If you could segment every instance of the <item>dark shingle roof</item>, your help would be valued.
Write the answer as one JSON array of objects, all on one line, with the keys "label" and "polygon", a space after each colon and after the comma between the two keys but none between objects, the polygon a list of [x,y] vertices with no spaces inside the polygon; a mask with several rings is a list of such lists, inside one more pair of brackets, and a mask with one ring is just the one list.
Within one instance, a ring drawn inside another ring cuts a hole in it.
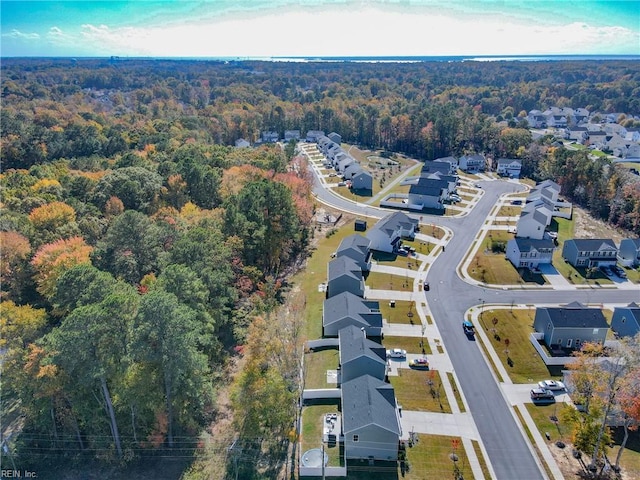
[{"label": "dark shingle roof", "polygon": [[598,251],[617,250],[616,246],[612,239],[571,239],[566,242],[573,242],[575,245],[578,251]]},{"label": "dark shingle roof", "polygon": [[347,317],[352,318],[359,325],[363,327],[382,327],[382,315],[379,308],[379,302],[375,301],[367,301],[356,295],[350,292],[343,292],[325,300],[323,304],[323,318],[326,326],[343,319]]},{"label": "dark shingle roof", "polygon": [[338,334],[339,338],[339,344],[340,360],[343,365],[348,362],[360,357],[367,357],[386,367],[386,351],[383,346],[367,338],[362,330],[355,326],[348,326],[339,330]]},{"label": "dark shingle roof", "polygon": [[556,247],[551,239],[534,239],[519,237],[515,237],[515,241],[518,247],[518,250],[522,253],[534,251],[539,251],[543,249],[552,249]]},{"label": "dark shingle roof", "polygon": [[343,430],[345,435],[368,425],[376,425],[381,428],[400,435],[401,429],[397,414],[397,408],[394,390],[392,386],[369,375],[364,375],[344,383],[341,387],[342,395]]},{"label": "dark shingle roof", "polygon": [[362,235],[358,234],[352,234],[352,235],[345,237],[341,242],[336,252],[339,253],[350,249],[354,249],[360,252],[366,256],[369,250],[370,246],[370,240]]},{"label": "dark shingle roof", "polygon": [[555,328],[608,328],[609,326],[601,310],[593,308],[587,308],[576,302],[563,307],[558,307],[546,308],[549,315],[550,320]]},{"label": "dark shingle roof", "polygon": [[349,257],[344,256],[335,258],[328,263],[328,280],[330,281],[345,275],[360,280],[362,279],[362,270],[354,260]]}]

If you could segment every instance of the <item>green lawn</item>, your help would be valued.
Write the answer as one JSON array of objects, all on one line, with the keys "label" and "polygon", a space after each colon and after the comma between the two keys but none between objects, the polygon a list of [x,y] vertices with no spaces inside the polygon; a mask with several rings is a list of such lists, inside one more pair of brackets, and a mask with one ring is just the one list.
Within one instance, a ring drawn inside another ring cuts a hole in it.
[{"label": "green lawn", "polygon": [[[420,344],[421,340],[421,337],[408,337],[388,336],[384,336],[384,340],[383,343],[386,349],[399,348],[406,350],[408,353],[417,354],[421,353],[421,348]],[[430,354],[432,353],[428,344],[425,337],[425,354]]]},{"label": "green lawn", "polygon": [[337,370],[339,363],[339,352],[337,348],[327,348],[327,349],[305,353],[304,363],[305,375],[305,388],[309,389],[326,388],[334,388],[338,385],[327,383],[327,370]]},{"label": "green lawn", "polygon": [[401,291],[413,291],[413,278],[406,276],[396,275],[379,272],[371,272],[368,276],[365,282],[366,286],[372,289],[377,289]]},{"label": "green lawn", "polygon": [[457,384],[453,375],[453,373],[449,372],[447,372],[447,377],[452,388],[456,399],[456,402],[460,411],[461,412],[465,412],[466,410],[457,386]]},{"label": "green lawn", "polygon": [[416,311],[415,301],[410,302],[408,301],[395,301],[395,307],[391,307],[389,301],[380,301],[380,308],[383,318],[387,320],[389,323],[410,324],[414,323],[419,324],[420,320]]},{"label": "green lawn", "polygon": [[[541,358],[529,340],[529,335],[532,331],[534,310],[513,309],[512,311],[500,309],[484,311],[476,328],[483,328],[487,334],[492,346],[509,374],[511,380],[515,383],[527,383],[553,377]],[[505,342],[509,339],[508,354],[504,351],[507,349]],[[508,357],[513,361],[511,367],[507,362]],[[493,318],[497,319],[497,323],[494,328]]]},{"label": "green lawn", "polygon": [[[435,370],[425,370],[399,369],[399,376],[389,376],[390,382],[394,388],[398,404],[401,405],[403,410],[412,411],[432,412],[443,413],[452,413],[446,394],[443,387],[439,372]],[[428,382],[432,382],[430,386]]]},{"label": "green lawn", "polygon": [[[302,411],[302,434],[300,440],[301,452],[316,448],[321,448],[322,444],[322,429],[325,413],[333,413],[339,410],[337,405],[313,405],[304,407]],[[328,466],[340,466],[340,454],[338,446],[333,447],[329,447],[325,443],[325,452],[329,458]]]}]

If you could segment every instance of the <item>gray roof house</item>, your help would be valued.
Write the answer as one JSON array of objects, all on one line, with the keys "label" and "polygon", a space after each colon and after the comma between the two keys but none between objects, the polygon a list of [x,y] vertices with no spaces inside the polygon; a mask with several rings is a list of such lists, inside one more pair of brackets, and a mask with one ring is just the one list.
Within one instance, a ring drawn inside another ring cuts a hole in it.
[{"label": "gray roof house", "polygon": [[309,130],[307,133],[306,137],[306,141],[309,142],[313,142],[311,143],[317,142],[320,137],[324,136],[324,132],[319,130]]},{"label": "gray roof house", "polygon": [[522,166],[522,161],[518,159],[504,158],[500,158],[497,162],[496,169],[496,173],[499,175],[505,176],[513,178],[519,178]]},{"label": "gray roof house", "polygon": [[544,238],[545,229],[550,223],[552,217],[552,213],[547,207],[541,206],[532,210],[523,209],[516,225],[517,237],[536,239],[540,240]]},{"label": "gray roof house", "polygon": [[351,179],[352,183],[352,190],[366,190],[373,191],[373,176],[368,172],[360,168],[360,171],[353,175]]},{"label": "gray roof house", "polygon": [[548,265],[552,264],[552,259],[555,246],[551,239],[533,239],[516,237],[508,241],[506,247],[506,258],[513,264],[515,268],[527,268],[531,270],[537,269],[541,265]]},{"label": "gray roof house", "polygon": [[617,259],[618,249],[612,239],[569,239],[564,242],[562,253],[562,257],[573,266],[585,268],[596,267],[607,265],[616,265]]},{"label": "gray roof house", "polygon": [[287,142],[293,140],[297,141],[300,140],[300,130],[285,130],[284,135],[284,141]]},{"label": "gray roof house", "polygon": [[450,175],[452,172],[452,168],[451,163],[443,160],[436,160],[432,161],[425,161],[423,166],[421,170],[421,176],[427,176],[430,174],[438,172],[444,175]]},{"label": "gray roof house", "polygon": [[391,385],[370,375],[363,375],[342,384],[341,389],[342,412],[345,458],[350,459],[397,461],[399,441],[402,433],[399,412],[394,390]]},{"label": "gray roof house", "polygon": [[415,234],[419,229],[419,220],[410,217],[402,212],[396,212],[386,216],[381,219],[367,232],[366,236],[371,242],[370,249],[391,253],[397,250],[403,237],[411,239],[415,238]]},{"label": "gray roof house", "polygon": [[335,337],[342,328],[352,325],[360,329],[364,328],[365,332],[368,337],[380,337],[382,334],[382,328],[383,320],[378,301],[369,301],[362,298],[349,292],[343,292],[332,297],[325,299],[323,303],[323,335],[326,337]]},{"label": "gray roof house", "polygon": [[246,148],[250,147],[250,142],[243,138],[240,138],[235,141],[235,147],[240,148]]},{"label": "gray roof house", "polygon": [[335,132],[332,132],[327,135],[329,138],[330,139],[337,144],[341,144],[342,140],[342,136]]},{"label": "gray roof house", "polygon": [[609,327],[601,309],[588,308],[577,302],[560,307],[549,307],[537,308],[533,327],[535,332],[543,333],[544,343],[552,349],[556,348],[571,349],[579,349],[584,342],[599,343],[604,343]]},{"label": "gray roof house", "polygon": [[637,303],[633,302],[624,307],[615,307],[614,312],[612,317],[611,328],[616,334],[617,336],[622,337],[628,336],[632,337],[640,333],[640,307]]},{"label": "gray roof house", "polygon": [[554,204],[558,201],[559,196],[561,188],[557,183],[551,180],[546,180],[539,183],[533,188],[532,188],[527,197],[527,202],[532,202],[541,199],[545,199]]},{"label": "gray roof house", "polygon": [[279,136],[278,132],[272,131],[262,131],[261,134],[262,141],[265,143],[273,143],[278,142],[279,138]]},{"label": "gray roof house", "polygon": [[618,255],[618,260],[620,264],[626,267],[634,267],[640,265],[640,238],[626,238],[621,240]]},{"label": "gray roof house", "polygon": [[339,330],[339,378],[338,383],[341,384],[367,374],[381,380],[385,379],[387,367],[386,351],[384,346],[367,338],[365,332],[359,328],[354,326],[349,326]]},{"label": "gray roof house", "polygon": [[372,253],[370,249],[371,241],[365,236],[358,234],[353,234],[344,238],[339,245],[336,251],[336,257],[347,256],[354,260],[363,271],[369,271],[371,268],[371,261]]},{"label": "gray roof house", "polygon": [[443,210],[444,206],[443,202],[448,196],[448,187],[449,181],[431,178],[420,177],[417,183],[411,185],[409,189],[408,198],[408,204],[410,208],[419,209],[428,209]]},{"label": "gray roof house", "polygon": [[347,155],[347,156],[343,157],[339,160],[335,166],[336,171],[340,173],[344,173],[347,167],[352,164],[355,163],[355,159],[353,157]]},{"label": "gray roof house", "polygon": [[360,297],[364,296],[365,285],[361,269],[354,260],[346,256],[333,258],[328,264],[327,299],[344,292],[349,292]]},{"label": "gray roof house", "polygon": [[459,168],[464,171],[468,173],[483,172],[486,167],[486,160],[484,156],[479,154],[475,154],[468,156],[461,156],[459,159]]}]

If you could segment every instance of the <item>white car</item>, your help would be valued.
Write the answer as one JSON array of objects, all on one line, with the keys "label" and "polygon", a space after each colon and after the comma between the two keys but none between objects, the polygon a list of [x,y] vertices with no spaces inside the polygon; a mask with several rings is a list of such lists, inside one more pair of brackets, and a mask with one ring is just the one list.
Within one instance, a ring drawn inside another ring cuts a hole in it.
[{"label": "white car", "polygon": [[390,358],[406,358],[406,354],[407,354],[406,350],[398,348],[393,348],[395,349],[388,349],[386,352],[387,357]]},{"label": "white car", "polygon": [[546,380],[538,382],[538,386],[543,389],[545,389],[555,391],[565,390],[565,385],[560,381],[549,380]]}]

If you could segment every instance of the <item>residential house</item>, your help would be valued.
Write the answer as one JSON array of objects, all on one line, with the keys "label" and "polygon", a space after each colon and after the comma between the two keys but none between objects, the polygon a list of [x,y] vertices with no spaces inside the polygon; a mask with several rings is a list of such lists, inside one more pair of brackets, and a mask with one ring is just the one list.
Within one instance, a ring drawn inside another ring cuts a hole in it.
[{"label": "residential house", "polygon": [[358,234],[353,234],[344,238],[339,245],[336,254],[337,257],[346,256],[354,260],[362,271],[369,271],[371,268],[371,262],[372,252],[370,248],[371,241],[365,236]]},{"label": "residential house", "polygon": [[551,180],[545,180],[545,181],[538,183],[529,193],[527,197],[527,202],[532,202],[541,199],[546,199],[551,205],[555,205],[559,200],[559,196],[561,188],[557,183]]},{"label": "residential house", "polygon": [[329,139],[339,145],[342,143],[342,136],[335,132],[332,132],[327,135]]},{"label": "residential house", "polygon": [[324,136],[324,132],[320,130],[309,130],[307,133],[306,138],[306,142],[314,143],[317,142],[320,137]]},{"label": "residential house", "polygon": [[365,286],[361,268],[354,260],[346,256],[333,258],[328,264],[327,299],[344,292],[350,292],[360,297],[364,296]]},{"label": "residential house", "polygon": [[438,179],[420,177],[417,183],[411,185],[408,194],[408,203],[409,207],[418,210],[427,209],[444,210],[444,200],[448,198],[448,182]]},{"label": "residential house", "polygon": [[574,126],[568,127],[565,131],[565,138],[576,142],[582,145],[589,137],[588,129],[584,126]]},{"label": "residential house", "polygon": [[547,124],[549,128],[566,128],[568,123],[567,117],[563,115],[551,115],[547,117]]},{"label": "residential house", "polygon": [[396,252],[401,243],[401,238],[407,238],[412,240],[419,229],[419,224],[418,220],[410,217],[403,212],[396,212],[386,216],[381,219],[367,232],[366,236],[371,242],[370,249],[391,253]]},{"label": "residential house", "polygon": [[[456,173],[458,166],[458,159],[452,156],[447,156],[449,157],[443,157],[435,159],[434,162],[442,163],[446,163],[449,164],[449,172],[445,172],[452,175],[456,174]],[[427,163],[426,161],[425,164]]]},{"label": "residential house", "polygon": [[343,156],[345,157],[341,157],[337,164],[333,167],[335,168],[337,172],[342,173],[345,171],[348,166],[354,163],[355,163],[355,159],[353,157],[349,156]]},{"label": "residential house", "polygon": [[553,252],[555,248],[554,242],[550,239],[536,239],[515,237],[507,242],[506,251],[506,258],[513,264],[515,268],[527,268],[531,270],[538,269],[540,265],[548,265],[552,264]]},{"label": "residential house", "polygon": [[246,148],[250,147],[250,142],[243,138],[240,138],[235,141],[235,147],[240,148]]},{"label": "residential house", "polygon": [[528,123],[530,127],[538,129],[547,127],[547,117],[539,110],[531,110],[528,114],[526,118]]},{"label": "residential house", "polygon": [[368,172],[362,169],[360,171],[353,175],[351,179],[352,183],[351,188],[354,190],[364,190],[373,191],[373,176]]},{"label": "residential house", "polygon": [[519,178],[522,166],[522,161],[518,159],[501,158],[497,160],[496,171],[497,175],[506,176],[512,178]]},{"label": "residential house", "polygon": [[294,141],[299,141],[301,137],[300,130],[285,130],[284,135],[284,141],[288,143],[289,142],[293,140]]},{"label": "residential house", "polygon": [[640,307],[637,303],[633,302],[624,307],[615,307],[610,328],[615,332],[618,337],[632,337],[640,333]]},{"label": "residential house", "polygon": [[552,216],[552,212],[546,206],[542,205],[533,208],[525,206],[521,213],[516,226],[516,236],[522,238],[536,239],[540,240],[544,238],[545,230],[550,223]]},{"label": "residential house", "polygon": [[589,131],[589,145],[593,145],[599,148],[604,148],[607,144],[607,133],[601,130]]},{"label": "residential house", "polygon": [[344,450],[346,459],[396,461],[398,457],[399,440],[402,433],[399,411],[393,386],[368,374],[353,379],[341,385],[342,423],[344,442]]},{"label": "residential house", "polygon": [[625,139],[636,143],[640,142],[640,130],[636,129],[634,129],[628,128],[624,137]]},{"label": "residential house", "polygon": [[484,172],[486,168],[486,160],[484,156],[479,154],[469,155],[471,156],[464,155],[459,158],[459,168],[464,171],[468,173],[473,173]]},{"label": "residential house", "polygon": [[588,308],[576,301],[567,305],[559,307],[540,307],[536,309],[533,328],[535,332],[543,334],[544,343],[550,348],[579,349],[584,342],[604,344],[609,326],[600,308]]},{"label": "residential house", "polygon": [[343,178],[346,180],[351,180],[355,174],[356,174],[363,170],[359,163],[358,164],[355,160],[354,162],[348,165],[345,169],[343,173]]},{"label": "residential house", "polygon": [[612,239],[569,239],[564,242],[562,253],[562,257],[573,266],[585,268],[596,267],[608,265],[616,265],[617,259],[618,249]]},{"label": "residential house", "polygon": [[262,141],[262,142],[267,143],[273,143],[278,142],[279,138],[279,136],[278,132],[272,131],[262,131],[261,135]]},{"label": "residential house", "polygon": [[617,258],[621,265],[628,267],[635,267],[640,265],[640,238],[626,238],[621,240]]},{"label": "residential house", "polygon": [[[429,161],[425,161],[423,166],[421,170],[421,176],[427,177],[431,174],[435,173],[439,173],[443,175],[450,175],[456,171],[454,169],[452,172],[452,164],[444,159]],[[453,158],[452,156],[447,158]]]},{"label": "residential house", "polygon": [[339,376],[338,383],[342,384],[356,378],[367,374],[379,380],[384,380],[387,372],[387,366],[386,351],[384,346],[367,338],[364,328],[361,329],[352,325],[340,329],[338,333],[339,341]]},{"label": "residential house", "polygon": [[368,337],[382,337],[382,330],[383,320],[378,301],[368,301],[347,291],[325,299],[323,303],[323,335],[326,337],[333,337],[337,336],[340,330],[348,326],[355,326],[359,330],[363,329]]}]

